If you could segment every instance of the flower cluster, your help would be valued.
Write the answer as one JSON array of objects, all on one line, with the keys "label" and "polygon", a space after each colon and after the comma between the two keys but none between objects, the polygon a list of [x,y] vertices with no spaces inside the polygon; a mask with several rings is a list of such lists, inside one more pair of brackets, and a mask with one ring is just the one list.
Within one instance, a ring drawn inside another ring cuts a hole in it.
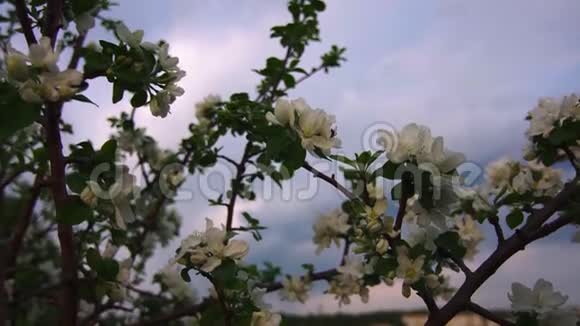
[{"label": "flower cluster", "polygon": [[346,304],[351,304],[350,295],[359,295],[361,299],[364,303],[367,303],[369,299],[369,289],[364,285],[363,276],[366,274],[372,273],[372,268],[371,264],[365,265],[360,257],[356,256],[347,256],[343,265],[337,268],[338,274],[330,282],[330,287],[327,292],[334,295],[339,302],[339,305]]},{"label": "flower cluster", "polygon": [[535,197],[554,196],[563,186],[561,172],[550,167],[546,167],[538,163],[525,164],[509,159],[504,158],[490,163],[486,168],[486,180],[488,188],[492,193],[497,194],[504,192],[514,192],[520,194],[525,194],[532,193]]},{"label": "flower cluster", "polygon": [[301,303],[305,303],[308,298],[308,292],[310,289],[311,285],[310,281],[308,277],[290,276],[286,276],[282,281],[283,288],[280,295],[283,300],[292,301],[297,301]]},{"label": "flower cluster", "polygon": [[580,105],[579,98],[575,93],[560,99],[552,98],[541,98],[535,108],[529,112],[528,118],[530,122],[530,126],[526,132],[526,135],[531,138],[537,136],[547,138],[554,129],[560,126],[564,121],[576,121],[580,120]]},{"label": "flower cluster", "polygon": [[556,158],[551,155],[555,154],[561,157],[565,155],[565,150],[569,150],[567,154],[572,153],[576,158],[580,156],[579,125],[580,127],[580,103],[579,98],[575,93],[561,98],[541,98],[535,108],[529,113],[527,118],[531,124],[526,132],[529,142],[524,149],[524,158],[527,160],[539,159],[547,165],[550,165]]},{"label": "flower cluster", "polygon": [[430,129],[428,127],[412,123],[403,127],[403,129],[395,135],[391,132],[383,130],[378,142],[384,145],[389,160],[395,163],[402,163],[407,161],[411,161],[421,165],[433,165],[428,169],[437,168],[440,173],[447,173],[452,171],[465,161],[465,156],[461,153],[451,151],[445,148],[442,137],[432,137]]},{"label": "flower cluster", "polygon": [[213,114],[213,111],[218,104],[223,101],[219,95],[218,95],[209,94],[211,95],[206,96],[202,101],[195,104],[195,115],[200,125],[207,125],[209,122]]},{"label": "flower cluster", "polygon": [[60,52],[58,49],[53,50],[50,39],[46,37],[42,37],[37,44],[30,45],[28,56],[14,49],[10,48],[6,57],[6,68],[9,80],[15,84],[19,89],[20,96],[24,101],[32,103],[52,102],[56,102],[68,100],[78,92],[83,80],[83,74],[73,69],[68,69],[64,71],[60,72],[57,64]]},{"label": "flower cluster", "polygon": [[465,259],[473,259],[478,252],[477,246],[484,240],[484,236],[479,227],[479,224],[469,215],[465,215],[465,216],[458,218],[456,222],[456,227],[463,246],[466,248]]},{"label": "flower cluster", "polygon": [[90,207],[97,207],[100,198],[110,200],[113,206],[115,226],[120,229],[126,230],[126,223],[133,222],[135,217],[131,205],[131,200],[138,192],[136,184],[136,177],[130,173],[128,167],[122,165],[115,180],[105,192],[100,184],[95,181],[88,181],[86,186],[81,192],[80,197],[83,202]]},{"label": "flower cluster", "polygon": [[532,314],[538,319],[541,325],[575,326],[578,321],[578,316],[573,310],[562,307],[566,302],[568,297],[553,289],[553,285],[549,282],[543,279],[539,279],[531,289],[522,284],[517,282],[512,284],[512,292],[507,294],[511,304],[512,310],[516,312]]},{"label": "flower cluster", "polygon": [[340,209],[336,209],[329,213],[321,215],[313,226],[314,233],[313,242],[318,245],[316,252],[318,255],[325,249],[329,248],[333,241],[338,247],[340,243],[340,238],[346,234],[350,228],[348,222],[349,216]]},{"label": "flower cluster", "polygon": [[336,136],[335,121],[335,117],[320,109],[313,109],[301,98],[289,101],[281,98],[275,103],[274,112],[267,112],[266,119],[272,123],[291,128],[297,132],[301,140],[302,146],[307,150],[311,152],[318,150],[327,155],[330,154],[331,148],[336,148],[340,146],[340,141]]},{"label": "flower cluster", "polygon": [[[166,117],[170,110],[170,106],[178,97],[184,95],[184,90],[176,84],[184,77],[186,73],[178,67],[179,59],[169,55],[169,44],[162,42],[158,44],[143,41],[144,32],[140,30],[132,32],[122,23],[116,24],[116,34],[120,41],[127,45],[138,53],[142,53],[144,50],[157,55],[157,64],[151,72],[149,79],[148,91],[151,95],[149,106],[150,110],[153,116]],[[133,69],[140,72],[143,68],[143,65],[135,63]],[[162,88],[157,89],[151,85]],[[128,57],[126,61],[132,61]]]},{"label": "flower cluster", "polygon": [[174,259],[176,262],[186,266],[191,266],[205,272],[211,272],[216,268],[222,264],[223,260],[230,259],[234,261],[238,261],[244,258],[247,254],[249,250],[248,244],[242,240],[227,240],[227,232],[223,224],[221,229],[216,227],[210,219],[206,219],[206,230],[202,233],[193,233],[182,241],[176,257]]}]

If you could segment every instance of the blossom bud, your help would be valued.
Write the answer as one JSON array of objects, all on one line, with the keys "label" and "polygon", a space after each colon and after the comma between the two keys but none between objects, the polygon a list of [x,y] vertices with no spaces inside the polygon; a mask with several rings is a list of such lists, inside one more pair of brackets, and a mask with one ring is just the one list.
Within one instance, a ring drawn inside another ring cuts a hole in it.
[{"label": "blossom bud", "polygon": [[371,220],[367,225],[368,230],[373,233],[379,232],[382,228],[382,225],[380,221],[378,220]]},{"label": "blossom bud", "polygon": [[375,248],[378,253],[382,255],[387,252],[389,245],[387,240],[383,239],[382,239],[378,241]]},{"label": "blossom bud", "polygon": [[403,284],[402,289],[402,294],[405,298],[409,298],[411,294],[411,287],[409,285],[405,284]]},{"label": "blossom bud", "polygon": [[202,265],[207,261],[207,257],[205,253],[203,251],[199,250],[196,250],[191,253],[190,258],[191,263],[195,265]]},{"label": "blossom bud", "polygon": [[425,277],[426,286],[432,289],[438,288],[440,284],[438,276],[434,274],[430,274]]},{"label": "blossom bud", "polygon": [[80,199],[87,205],[90,207],[96,207],[98,199],[96,195],[92,190],[90,186],[86,186],[82,191],[80,195]]},{"label": "blossom bud", "polygon": [[28,69],[26,62],[26,57],[19,53],[10,53],[6,58],[6,66],[8,75],[10,78],[20,82],[23,82],[27,80],[29,76]]},{"label": "blossom bud", "polygon": [[241,259],[246,256],[249,251],[249,247],[247,243],[245,241],[241,240],[231,240],[224,249],[223,254],[226,258],[227,257],[234,259]]}]

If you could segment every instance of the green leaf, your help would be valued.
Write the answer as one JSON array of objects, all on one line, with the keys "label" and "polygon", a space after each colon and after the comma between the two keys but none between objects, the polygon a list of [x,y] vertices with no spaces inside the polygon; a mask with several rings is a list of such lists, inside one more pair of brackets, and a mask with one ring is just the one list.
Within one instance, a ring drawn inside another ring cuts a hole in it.
[{"label": "green leaf", "polygon": [[73,192],[78,193],[80,194],[86,186],[86,182],[88,181],[88,178],[84,175],[80,173],[76,172],[74,172],[69,174],[66,178],[66,182],[68,186]]},{"label": "green leaf", "polygon": [[219,284],[226,288],[230,288],[234,286],[237,279],[236,277],[237,269],[236,263],[230,259],[225,259],[220,266],[215,269],[212,273],[212,276],[217,280]]},{"label": "green leaf", "polygon": [[398,265],[396,259],[397,258],[391,257],[387,258],[379,258],[374,268],[375,273],[379,275],[384,276],[388,275],[390,272],[395,271]]},{"label": "green leaf", "polygon": [[460,258],[464,257],[466,251],[465,247],[461,244],[461,240],[458,233],[449,231],[438,236],[434,241],[437,246],[447,251],[455,257]]},{"label": "green leaf", "polygon": [[40,117],[40,105],[27,103],[22,100],[17,90],[11,85],[5,82],[0,83],[0,107],[2,108],[0,111],[0,141],[12,135],[19,130],[30,125]]},{"label": "green leaf", "polygon": [[138,90],[131,99],[131,105],[136,108],[139,107],[143,106],[147,102],[148,96],[146,91],[144,90]]},{"label": "green leaf", "polygon": [[506,216],[506,220],[507,224],[511,229],[515,229],[517,227],[522,223],[524,219],[524,215],[522,211],[519,209],[514,209]]},{"label": "green leaf", "polygon": [[356,162],[353,160],[345,156],[341,155],[330,155],[329,157],[335,160],[340,162],[351,166],[354,167],[356,166]]},{"label": "green leaf", "polygon": [[95,271],[101,259],[100,253],[94,248],[89,248],[86,253],[87,264]]},{"label": "green leaf", "polygon": [[124,90],[120,83],[120,82],[117,81],[113,83],[113,95],[112,99],[113,103],[116,103],[122,100],[124,94]]},{"label": "green leaf", "polygon": [[81,223],[92,216],[93,212],[91,208],[87,206],[81,201],[79,196],[69,196],[69,198],[63,206],[58,213],[57,218],[58,222],[65,224],[76,225]]},{"label": "green leaf", "polygon": [[383,166],[375,171],[374,175],[378,176],[382,176],[382,177],[390,180],[394,180],[396,175],[396,172],[400,164],[394,163],[391,161],[387,161]]},{"label": "green leaf", "polygon": [[119,271],[119,267],[118,263],[114,259],[108,258],[102,258],[97,266],[96,270],[98,275],[98,276],[107,281],[115,281]]},{"label": "green leaf", "polygon": [[112,162],[115,160],[116,156],[117,144],[116,140],[112,139],[110,139],[103,144],[100,149],[97,153],[96,156],[96,160],[99,162]]},{"label": "green leaf", "polygon": [[192,281],[191,280],[189,273],[189,269],[188,268],[184,268],[180,271],[180,275],[183,280],[188,283]]},{"label": "green leaf", "polygon": [[95,105],[96,107],[100,107],[97,104],[84,95],[80,94],[77,94],[72,97],[73,100],[76,100],[81,102],[88,103]]}]

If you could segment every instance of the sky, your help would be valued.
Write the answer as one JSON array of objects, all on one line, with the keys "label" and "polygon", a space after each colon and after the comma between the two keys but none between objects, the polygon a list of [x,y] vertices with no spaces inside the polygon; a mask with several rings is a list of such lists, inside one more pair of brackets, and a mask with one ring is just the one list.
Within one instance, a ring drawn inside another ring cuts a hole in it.
[{"label": "sky", "polygon": [[[410,122],[428,125],[434,135],[442,135],[448,148],[465,153],[469,161],[479,166],[504,155],[520,159],[526,126],[525,117],[541,96],[559,96],[580,90],[580,43],[578,39],[580,2],[572,0],[461,1],[343,1],[333,0],[320,18],[322,42],[308,48],[304,61],[314,67],[322,53],[335,44],[347,47],[347,61],[341,69],[309,79],[290,93],[290,97],[304,97],[308,103],[335,115],[344,153],[350,154],[370,147],[374,130],[381,128],[400,128]],[[131,29],[144,29],[147,41],[164,39],[170,43],[170,53],[178,58],[187,76],[180,84],[187,92],[172,105],[171,115],[164,119],[153,117],[145,106],[137,111],[137,121],[165,147],[176,148],[194,117],[194,104],[212,92],[226,98],[233,92],[254,92],[258,76],[251,70],[262,66],[268,56],[283,54],[276,41],[269,39],[269,27],[288,20],[284,1],[232,0],[199,1],[173,0],[122,0],[109,16],[123,19]],[[257,263],[266,260],[282,266],[286,273],[299,273],[301,263],[314,263],[322,270],[339,262],[339,250],[328,250],[316,257],[312,240],[312,225],[318,215],[337,207],[342,199],[335,189],[319,183],[313,196],[297,197],[294,193],[313,180],[300,171],[290,186],[293,194],[289,201],[277,190],[268,198],[259,197],[254,203],[241,201],[236,210],[236,221],[240,221],[240,213],[247,210],[269,227],[261,244],[252,243],[248,261]],[[571,303],[580,304],[580,284],[577,277],[580,266],[580,252],[569,240],[572,227],[558,235],[530,245],[502,267],[475,296],[477,302],[492,308],[505,308],[509,304],[506,295],[512,282],[519,281],[531,286],[537,278],[545,278],[569,295]],[[128,101],[110,105],[111,86],[97,79],[85,94],[101,107],[79,104],[65,112],[65,118],[75,124],[76,135],[67,139],[68,143],[91,138],[98,145],[110,135],[106,118],[129,108]],[[184,187],[193,194],[193,198],[177,202],[177,207],[183,218],[182,237],[203,226],[205,216],[218,221],[226,219],[224,209],[207,207],[207,188],[222,184],[218,176],[232,172],[220,165],[206,175],[189,177]],[[371,292],[371,301],[365,305],[356,300],[339,311],[347,312],[422,308],[416,295],[407,300],[400,295],[400,283],[392,287],[376,287]],[[339,312],[338,304],[319,287],[306,305],[280,302],[275,294],[268,296],[276,309],[296,313]],[[147,268],[152,271],[161,267],[179,243],[177,239],[156,255]],[[470,266],[475,267],[492,251],[495,241],[488,225],[484,225],[488,239]],[[222,143],[231,157],[240,157],[240,140],[228,138]],[[112,39],[111,35],[97,29],[90,39]],[[459,274],[450,274],[456,285],[462,280]],[[196,281],[201,293],[208,284]]]}]

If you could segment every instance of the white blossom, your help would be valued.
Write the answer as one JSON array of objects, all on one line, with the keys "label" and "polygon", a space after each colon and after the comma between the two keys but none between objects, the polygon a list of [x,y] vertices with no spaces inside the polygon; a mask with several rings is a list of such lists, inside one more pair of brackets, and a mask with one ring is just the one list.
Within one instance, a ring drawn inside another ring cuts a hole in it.
[{"label": "white blossom", "polygon": [[129,173],[127,167],[123,166],[121,170],[121,174],[109,189],[108,194],[114,206],[115,214],[115,222],[117,227],[123,230],[126,230],[126,223],[134,221],[135,216],[130,203],[130,199],[133,194],[136,193],[136,180],[135,176]]},{"label": "white blossom", "polygon": [[331,294],[334,294],[340,306],[351,303],[350,296],[355,295],[359,295],[363,303],[367,303],[369,299],[369,289],[365,287],[361,279],[357,278],[350,274],[339,274],[330,281],[330,287],[327,292]]},{"label": "white blossom", "polygon": [[580,119],[580,107],[578,107],[578,97],[574,94],[559,99],[553,98],[541,98],[535,108],[529,112],[530,125],[525,134],[530,138],[541,135],[543,138],[547,138],[552,131],[564,120],[568,119],[576,121],[576,120]]},{"label": "white blossom", "polygon": [[512,182],[512,186],[515,191],[521,194],[524,194],[532,190],[535,182],[531,170],[527,168],[521,168],[518,174],[513,178]]},{"label": "white blossom", "polygon": [[357,279],[361,278],[366,274],[372,273],[372,266],[369,264],[365,264],[360,256],[353,256],[349,255],[344,258],[344,264],[338,267],[337,266],[337,270],[341,275],[351,276]]},{"label": "white blossom", "polygon": [[319,254],[323,250],[330,247],[331,243],[334,242],[338,248],[340,241],[340,237],[346,234],[350,228],[348,221],[348,215],[340,209],[336,209],[329,213],[321,215],[313,226],[314,233],[313,242],[318,246],[315,253]]},{"label": "white blossom", "polygon": [[[382,138],[391,139],[395,139],[394,148],[386,148],[387,152],[387,156],[393,163],[402,163],[409,160],[415,160],[418,164],[427,163],[433,164],[443,173],[450,172],[459,166],[465,159],[463,154],[456,152],[450,151],[444,147],[443,138],[439,137],[433,138],[428,127],[412,123],[403,127],[403,129],[394,136],[391,132],[383,131]],[[389,144],[392,142],[382,141],[383,144]]]},{"label": "white blossom", "polygon": [[194,233],[183,240],[174,261],[185,264],[182,260],[185,255],[189,254],[189,261],[205,272],[211,272],[220,265],[224,259],[231,259],[236,262],[244,258],[249,251],[249,247],[246,241],[233,239],[226,242],[227,231],[223,225],[221,229],[214,226],[210,219],[206,219],[206,229],[204,233]]},{"label": "white blossom", "polygon": [[308,292],[310,289],[310,282],[307,278],[303,278],[298,276],[288,276],[290,277],[285,277],[282,281],[283,288],[280,295],[283,300],[294,301],[298,301],[301,303],[305,303],[308,298]]},{"label": "white blossom", "polygon": [[16,81],[21,82],[26,81],[29,77],[28,65],[27,62],[29,61],[28,57],[23,54],[15,49],[9,48],[5,60],[6,68],[9,78]]},{"label": "white blossom", "polygon": [[116,32],[119,39],[120,40],[128,45],[133,48],[139,48],[142,42],[144,34],[144,30],[137,30],[132,33],[124,23],[121,22],[116,25]]},{"label": "white blossom", "polygon": [[422,255],[416,258],[412,258],[409,256],[409,252],[408,248],[404,246],[399,246],[401,247],[397,247],[397,258],[398,266],[396,271],[396,275],[403,280],[405,285],[411,285],[418,281],[424,276],[423,266],[426,258]]},{"label": "white blossom", "polygon": [[261,311],[253,312],[252,317],[251,324],[249,325],[254,326],[279,326],[282,320],[282,318],[280,314],[271,313],[270,311],[262,310]]},{"label": "white blossom", "polygon": [[520,283],[512,283],[512,292],[508,293],[508,297],[511,302],[511,306],[514,311],[521,312],[534,312],[541,315],[555,310],[561,307],[567,301],[568,297],[553,289],[553,284],[543,279],[539,279],[531,289]]},{"label": "white blossom", "polygon": [[97,195],[94,193],[92,189],[95,188],[95,189],[100,186],[93,181],[89,181],[87,185],[81,192],[80,195],[80,199],[88,206],[93,208],[96,207],[98,199]]},{"label": "white blossom", "polygon": [[410,230],[407,241],[412,246],[420,244],[427,250],[434,252],[437,248],[434,241],[439,235],[443,233],[440,229],[436,227],[431,225],[421,226],[414,226],[410,225]]},{"label": "white blossom", "polygon": [[196,103],[195,106],[196,111],[195,113],[196,117],[200,123],[208,122],[208,118],[211,112],[216,106],[216,105],[222,101],[219,95],[210,94],[204,98],[201,102]]},{"label": "white blossom", "polygon": [[460,238],[462,241],[462,243],[466,249],[464,259],[473,259],[478,252],[478,246],[484,239],[483,233],[481,231],[477,222],[469,215],[466,215],[461,218],[457,219],[456,224]]},{"label": "white blossom", "polygon": [[336,131],[334,127],[336,118],[320,109],[313,109],[301,98],[290,101],[280,98],[276,103],[274,109],[274,113],[268,112],[265,118],[272,123],[292,128],[297,132],[301,139],[302,147],[311,152],[317,149],[328,155],[331,149],[340,146],[340,140],[335,136]]},{"label": "white blossom", "polygon": [[384,198],[380,198],[382,199],[376,199],[375,202],[372,207],[368,205],[364,207],[365,211],[362,215],[370,222],[372,220],[376,220],[380,218],[386,211],[388,206],[388,201]]},{"label": "white blossom", "polygon": [[486,180],[493,190],[497,192],[510,185],[512,177],[518,164],[517,162],[508,158],[503,158],[492,162],[488,164],[485,170],[486,172]]},{"label": "white blossom", "polygon": [[177,66],[178,62],[179,64],[179,59],[177,57],[173,57],[169,55],[169,45],[168,43],[164,43],[159,47],[158,54],[159,63],[161,67],[164,71],[176,71],[180,69]]},{"label": "white blossom", "polygon": [[51,44],[50,38],[46,37],[42,37],[38,42],[38,43],[30,45],[29,50],[29,59],[33,67],[43,68],[50,72],[57,72],[58,70],[57,62],[59,57],[59,51],[54,51]]}]

